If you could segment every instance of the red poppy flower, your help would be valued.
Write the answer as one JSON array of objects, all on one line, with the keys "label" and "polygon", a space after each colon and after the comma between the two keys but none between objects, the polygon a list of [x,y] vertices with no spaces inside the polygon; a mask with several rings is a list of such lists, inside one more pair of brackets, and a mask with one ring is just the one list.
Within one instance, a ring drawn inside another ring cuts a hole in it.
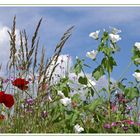
[{"label": "red poppy flower", "polygon": [[14,104],[14,97],[13,96],[9,94],[5,94],[5,92],[1,91],[0,94],[0,103],[3,103],[6,107],[11,108]]},{"label": "red poppy flower", "polygon": [[14,99],[12,95],[8,94],[4,94],[3,97],[4,98],[3,101],[4,105],[9,108],[11,108],[14,104]]},{"label": "red poppy flower", "polygon": [[3,103],[3,98],[4,92],[2,90],[0,93],[0,103]]},{"label": "red poppy flower", "polygon": [[28,85],[29,81],[25,81],[27,80],[20,78],[18,78],[12,82],[13,85],[17,87],[21,90],[27,90],[28,88],[27,83]]}]

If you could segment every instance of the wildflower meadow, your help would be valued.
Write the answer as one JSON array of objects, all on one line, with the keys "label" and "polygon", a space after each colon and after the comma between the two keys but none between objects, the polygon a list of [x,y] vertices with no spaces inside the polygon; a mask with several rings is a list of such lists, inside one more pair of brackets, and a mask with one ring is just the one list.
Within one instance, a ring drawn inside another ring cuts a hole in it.
[{"label": "wildflower meadow", "polygon": [[[118,63],[115,56],[117,56],[121,51],[121,46],[118,45],[118,42],[123,42],[122,31],[114,27],[109,27],[105,29],[94,30],[94,27],[89,34],[88,38],[99,45],[92,47],[82,58],[78,56],[79,52],[77,52],[77,56],[74,63],[70,64],[71,57],[68,55],[63,56],[61,53],[66,43],[71,37],[75,31],[76,26],[71,26],[60,36],[60,40],[55,47],[51,57],[46,56],[47,47],[41,46],[40,40],[41,36],[38,36],[43,18],[39,19],[38,23],[34,23],[36,27],[32,36],[27,34],[26,30],[21,29],[18,36],[17,34],[16,27],[19,23],[15,21],[19,18],[15,16],[11,24],[11,28],[7,32],[9,39],[9,58],[5,69],[1,64],[0,70],[6,72],[6,75],[0,75],[0,133],[55,133],[64,134],[68,133],[72,134],[89,133],[118,133],[116,134],[125,133],[140,133],[140,108],[139,104],[140,90],[140,44],[139,40],[133,43],[131,54],[131,60],[128,67],[124,68],[124,72],[120,74],[120,78],[117,80],[112,80],[112,73],[115,67],[118,67]],[[134,66],[131,76],[133,80],[131,81],[127,81],[126,73],[133,64]],[[98,81],[101,80],[105,76],[107,80],[100,89],[97,85]],[[85,57],[92,61],[93,64],[96,68],[86,62]],[[88,67],[90,70],[90,74],[85,71]]]}]

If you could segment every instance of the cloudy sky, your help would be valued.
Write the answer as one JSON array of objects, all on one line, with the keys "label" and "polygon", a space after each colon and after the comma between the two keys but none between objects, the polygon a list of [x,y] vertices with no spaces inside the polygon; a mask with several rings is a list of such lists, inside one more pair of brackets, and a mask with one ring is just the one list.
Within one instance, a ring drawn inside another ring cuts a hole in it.
[{"label": "cloudy sky", "polygon": [[[16,14],[17,20],[17,31],[23,29],[27,29],[29,39],[32,34],[33,34],[36,24],[42,16],[43,20],[40,30],[39,35],[41,39],[40,45],[44,45],[46,48],[46,52],[49,57],[52,54],[55,47],[60,38],[63,34],[65,30],[69,28],[70,26],[75,25],[75,28],[71,37],[64,47],[62,54],[68,54],[72,56],[72,60],[74,61],[76,56],[78,56],[81,58],[85,58],[86,62],[94,68],[97,66],[93,61],[86,57],[86,52],[97,48],[98,43],[89,37],[89,33],[95,31],[99,29],[109,29],[109,25],[110,26],[118,28],[122,30],[121,36],[122,40],[117,43],[121,48],[121,52],[115,55],[118,65],[114,70],[112,77],[117,80],[118,78],[130,61],[131,57],[131,50],[133,45],[136,41],[140,41],[140,7],[0,7],[0,62],[6,62],[3,60],[7,60],[7,55],[9,48],[9,38],[7,32],[7,30],[11,28],[13,18]],[[125,76],[130,79],[134,79],[132,75],[134,69],[134,65]],[[86,69],[89,74],[93,69]],[[98,55],[97,60],[100,60],[100,57]]]}]

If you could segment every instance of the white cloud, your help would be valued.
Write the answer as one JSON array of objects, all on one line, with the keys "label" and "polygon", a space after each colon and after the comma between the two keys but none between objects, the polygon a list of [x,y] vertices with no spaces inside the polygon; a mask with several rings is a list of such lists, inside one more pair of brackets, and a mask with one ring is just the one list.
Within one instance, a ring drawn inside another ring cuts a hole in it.
[{"label": "white cloud", "polygon": [[2,69],[0,73],[4,73],[4,68],[6,65],[8,61],[9,55],[9,49],[10,51],[9,42],[9,36],[7,31],[10,30],[8,27],[4,26],[2,27],[0,27],[0,62],[2,65]]},{"label": "white cloud", "polygon": [[[1,75],[4,75],[6,66],[9,60],[10,46],[10,40],[9,35],[7,31],[10,31],[10,28],[6,26],[0,26],[0,64],[2,64],[2,70],[0,72]],[[17,41],[17,45],[19,45],[19,30],[16,29]]]}]

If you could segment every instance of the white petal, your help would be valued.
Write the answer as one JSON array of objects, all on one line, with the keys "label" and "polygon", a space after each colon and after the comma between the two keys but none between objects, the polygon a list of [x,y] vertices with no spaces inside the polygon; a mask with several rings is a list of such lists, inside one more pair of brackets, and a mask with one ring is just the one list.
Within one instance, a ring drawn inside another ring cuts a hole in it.
[{"label": "white petal", "polygon": [[66,97],[62,99],[60,99],[60,102],[65,106],[69,106],[67,105],[71,104],[71,99]]},{"label": "white petal", "polygon": [[93,32],[89,34],[89,37],[91,37],[96,40],[97,38],[98,40],[98,36],[100,32],[100,30],[95,31],[97,32]]},{"label": "white petal", "polygon": [[83,129],[85,128],[83,128],[78,124],[77,123],[74,127],[74,129],[75,133],[79,133],[85,130]]},{"label": "white petal", "polygon": [[121,37],[119,35],[109,34],[109,37],[112,42],[115,43],[120,40],[121,40]]},{"label": "white petal", "polygon": [[140,72],[134,72],[136,73],[132,74],[136,79],[139,83],[140,81]]},{"label": "white petal", "polygon": [[96,82],[89,79],[88,80],[88,87],[91,87],[91,85],[94,86],[96,85]]},{"label": "white petal", "polygon": [[113,30],[111,31],[114,35],[115,34],[121,33],[121,30],[118,29],[113,27],[109,27]]},{"label": "white petal", "polygon": [[140,50],[140,42],[136,42],[134,46],[139,50]]},{"label": "white petal", "polygon": [[99,51],[92,50],[94,51],[88,52],[87,51],[86,56],[92,59],[95,59],[98,52]]},{"label": "white petal", "polygon": [[64,93],[62,91],[58,91],[58,95],[62,97],[63,98],[65,98]]}]

